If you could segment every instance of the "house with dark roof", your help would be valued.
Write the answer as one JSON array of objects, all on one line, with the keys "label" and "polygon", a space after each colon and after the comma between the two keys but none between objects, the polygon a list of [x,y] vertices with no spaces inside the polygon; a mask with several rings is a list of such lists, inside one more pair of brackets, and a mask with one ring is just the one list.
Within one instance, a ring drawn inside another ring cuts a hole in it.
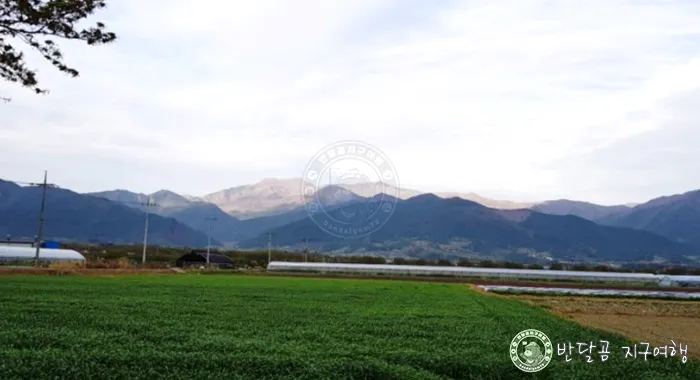
[{"label": "house with dark roof", "polygon": [[[176,260],[176,267],[206,266],[207,259],[207,255],[206,251],[194,250],[182,256]],[[209,262],[211,266],[225,269],[234,267],[234,262],[228,257],[222,254],[216,253],[209,253]]]}]

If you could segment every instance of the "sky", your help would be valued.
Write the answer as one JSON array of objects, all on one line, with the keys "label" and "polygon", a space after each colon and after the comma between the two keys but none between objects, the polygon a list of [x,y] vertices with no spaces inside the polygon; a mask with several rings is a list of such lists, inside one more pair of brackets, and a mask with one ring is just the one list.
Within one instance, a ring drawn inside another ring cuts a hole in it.
[{"label": "sky", "polygon": [[39,181],[48,169],[50,182],[80,192],[121,189],[148,193],[163,189],[196,196],[268,178],[301,177],[309,160],[326,145],[345,140],[359,140],[377,147],[394,163],[401,187],[431,191],[463,191],[493,198],[526,201],[566,198],[605,204],[636,202],[700,188],[700,2],[664,0],[543,1],[538,0],[466,1],[379,0],[313,1],[109,0],[107,9],[92,16],[89,21],[102,21],[120,37],[114,44],[95,47],[72,41],[60,41],[67,62],[81,72],[77,79],[60,73],[26,48],[27,59],[50,94],[41,96],[7,82],[0,82],[0,95],[12,97],[11,103],[0,103],[0,178],[18,181]]}]

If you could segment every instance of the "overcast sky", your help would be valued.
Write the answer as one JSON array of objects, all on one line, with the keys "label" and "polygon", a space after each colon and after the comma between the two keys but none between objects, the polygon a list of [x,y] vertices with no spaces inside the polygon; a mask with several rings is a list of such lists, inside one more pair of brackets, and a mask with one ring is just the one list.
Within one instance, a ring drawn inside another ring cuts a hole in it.
[{"label": "overcast sky", "polygon": [[323,146],[342,140],[360,140],[379,147],[394,163],[402,186],[429,191],[473,191],[485,196],[518,200],[568,198],[608,204],[632,202],[700,188],[700,1],[576,1],[461,1],[381,0],[308,1],[118,0],[92,19],[104,21],[120,37],[117,43],[97,48],[62,42],[67,62],[82,72],[77,80],[63,75],[27,52],[43,86],[52,90],[48,96],[36,96],[28,90],[0,82],[0,95],[13,97],[12,103],[0,103],[0,179],[38,181],[47,168],[51,182],[80,192],[122,188],[149,193],[163,188],[196,196],[270,177],[301,177],[308,160]]}]

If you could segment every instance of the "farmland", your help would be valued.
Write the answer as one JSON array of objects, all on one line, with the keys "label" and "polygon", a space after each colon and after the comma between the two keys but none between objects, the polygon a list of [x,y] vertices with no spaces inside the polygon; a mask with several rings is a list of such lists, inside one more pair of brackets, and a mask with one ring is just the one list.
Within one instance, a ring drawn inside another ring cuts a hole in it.
[{"label": "farmland", "polygon": [[[644,341],[660,345],[667,344],[669,337],[677,337],[690,347],[700,347],[700,302],[694,301],[688,301],[616,298],[526,295],[509,296],[535,305],[539,305],[553,312],[577,321],[584,325],[618,332],[638,341]],[[687,355],[700,359],[700,350],[691,348]]]},{"label": "farmland", "polygon": [[[3,379],[284,379],[521,379],[526,375],[515,368],[508,355],[509,342],[519,331],[532,328],[545,332],[553,342],[588,342],[603,339],[611,342],[611,357],[605,362],[587,363],[577,355],[569,363],[557,355],[546,369],[528,378],[553,379],[633,378],[638,379],[700,379],[700,364],[692,359],[682,365],[680,358],[625,359],[622,347],[631,343],[618,335],[588,328],[556,316],[539,307],[513,299],[483,295],[462,284],[336,279],[201,275],[88,277],[17,276],[0,276],[0,371]],[[684,337],[667,336],[677,342]]]}]

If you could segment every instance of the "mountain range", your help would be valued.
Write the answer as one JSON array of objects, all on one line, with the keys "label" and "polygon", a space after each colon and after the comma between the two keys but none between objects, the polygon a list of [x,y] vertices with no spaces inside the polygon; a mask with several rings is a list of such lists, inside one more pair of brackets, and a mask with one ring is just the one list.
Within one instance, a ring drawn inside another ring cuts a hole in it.
[{"label": "mountain range", "polygon": [[[475,256],[518,260],[651,261],[681,262],[699,260],[700,238],[700,190],[658,198],[642,204],[607,206],[564,199],[533,203],[488,199],[473,193],[428,193],[419,190],[401,189],[397,195],[395,213],[385,226],[365,239],[335,239],[318,228],[308,217],[301,194],[301,179],[267,179],[254,184],[239,186],[202,196],[185,196],[166,189],[146,195],[122,189],[95,193],[79,194],[61,189],[48,189],[46,236],[65,239],[139,243],[142,239],[146,203],[153,203],[147,210],[152,213],[149,238],[153,244],[199,246],[207,245],[207,235],[210,231],[212,244],[250,248],[265,247],[270,233],[277,247],[298,248],[307,243],[315,249],[340,253],[355,252],[397,254],[412,256],[441,255],[448,253],[453,257]],[[41,189],[22,187],[0,180],[0,233],[31,236],[35,234]],[[323,205],[331,214],[354,202],[366,202],[381,194],[382,187],[377,184],[330,185],[319,190]]]},{"label": "mountain range", "polygon": [[[127,206],[121,203],[76,193],[69,190],[57,188],[49,188],[46,192],[43,233],[44,238],[69,241],[125,243],[143,242],[145,220],[145,213]],[[32,239],[36,236],[42,195],[42,189],[38,187],[23,187],[11,182],[0,180],[0,236],[9,237],[14,240]],[[203,231],[196,230],[175,219],[158,215],[150,215],[149,220],[149,241],[153,244],[168,246],[206,246],[208,237]],[[219,244],[216,240],[211,244]]]},{"label": "mountain range", "polygon": [[[650,263],[667,262],[682,263],[695,252],[694,248],[647,231],[601,225],[573,215],[550,215],[527,209],[503,210],[489,208],[477,203],[456,197],[445,199],[432,194],[425,194],[404,200],[399,200],[393,213],[384,226],[371,234],[368,239],[350,240],[327,233],[319,228],[309,217],[268,231],[279,245],[294,248],[308,244],[323,252],[364,251],[375,253],[403,254],[417,248],[425,255],[431,255],[436,258],[477,257],[521,262],[554,260],[604,262],[643,262]],[[240,242],[242,247],[260,247],[267,241],[267,235]],[[330,219],[343,220],[342,209],[336,208],[328,213]]]},{"label": "mountain range", "polygon": [[694,246],[700,246],[700,190],[696,190],[677,195],[660,197],[626,210],[615,212],[595,220],[597,222],[604,225],[630,228],[651,231],[677,242],[684,243]]},{"label": "mountain range", "polygon": [[[208,232],[210,225],[206,217],[212,217],[217,220],[211,222],[211,236],[225,245],[232,245],[239,241],[256,236],[269,229],[281,226],[307,217],[302,196],[301,179],[276,179],[268,178],[254,184],[234,187],[199,197],[181,195],[168,190],[161,190],[151,194],[137,193],[122,189],[90,193],[86,194],[118,202],[145,211],[144,203],[150,202],[157,204],[151,210],[158,215],[172,217],[199,231]],[[334,185],[321,189],[330,195],[324,197],[324,204],[329,205],[333,203],[332,189],[341,187],[356,199],[374,197],[382,191],[382,185],[362,184]],[[447,193],[435,193],[442,198],[457,197],[473,200],[490,207],[510,209],[529,207],[531,203],[495,200],[483,197],[473,193]],[[407,199],[425,193],[417,190],[399,189],[398,199]]]}]

